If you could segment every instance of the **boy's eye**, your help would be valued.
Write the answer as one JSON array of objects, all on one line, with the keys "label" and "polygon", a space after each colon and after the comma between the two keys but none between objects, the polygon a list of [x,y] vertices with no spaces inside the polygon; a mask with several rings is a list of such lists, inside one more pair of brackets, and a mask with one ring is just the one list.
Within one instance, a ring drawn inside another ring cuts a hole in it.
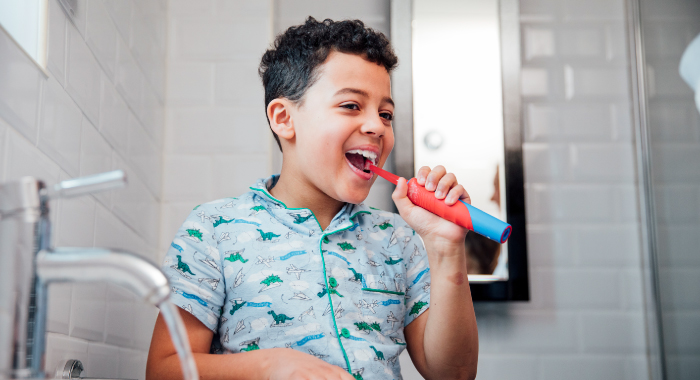
[{"label": "boy's eye", "polygon": [[359,110],[359,106],[357,104],[351,103],[347,103],[349,104],[342,104],[341,107],[342,107],[353,110]]},{"label": "boy's eye", "polygon": [[381,113],[380,116],[388,121],[392,121],[393,119],[393,115],[391,113],[385,112],[386,113]]}]

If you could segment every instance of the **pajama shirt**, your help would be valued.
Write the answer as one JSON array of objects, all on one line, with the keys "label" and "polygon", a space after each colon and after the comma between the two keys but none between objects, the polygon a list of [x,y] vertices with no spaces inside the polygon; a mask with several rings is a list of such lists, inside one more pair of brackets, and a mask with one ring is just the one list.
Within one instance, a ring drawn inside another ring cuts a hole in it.
[{"label": "pajama shirt", "polygon": [[429,307],[430,275],[427,255],[422,240],[398,215],[358,204],[345,204],[324,231],[310,209],[290,208],[268,193],[280,176],[259,180],[241,197],[221,199],[195,207],[178,231],[166,255],[162,269],[169,279],[173,293],[171,301],[193,315],[215,333],[212,345],[212,353],[235,353],[268,348],[290,348],[309,354],[347,370],[359,379],[401,379],[398,357],[405,348],[404,328]]}]

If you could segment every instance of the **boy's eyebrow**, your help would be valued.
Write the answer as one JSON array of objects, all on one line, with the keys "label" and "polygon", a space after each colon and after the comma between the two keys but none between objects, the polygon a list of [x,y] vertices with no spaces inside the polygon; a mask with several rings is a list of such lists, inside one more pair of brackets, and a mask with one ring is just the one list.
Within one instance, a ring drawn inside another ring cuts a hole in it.
[{"label": "boy's eyebrow", "polygon": [[[352,88],[344,88],[336,92],[335,96],[348,93],[352,93],[357,94],[364,97],[369,98],[369,94],[365,91],[360,89]],[[386,102],[394,106],[395,106],[394,102],[393,101],[390,97],[384,97],[381,101]]]}]

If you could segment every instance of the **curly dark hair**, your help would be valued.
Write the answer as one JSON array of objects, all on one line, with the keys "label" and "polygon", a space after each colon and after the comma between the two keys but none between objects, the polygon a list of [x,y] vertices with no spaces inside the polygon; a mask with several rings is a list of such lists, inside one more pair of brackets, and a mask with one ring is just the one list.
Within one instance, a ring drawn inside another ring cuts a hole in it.
[{"label": "curly dark hair", "polygon": [[[304,24],[290,27],[283,33],[277,36],[272,47],[264,53],[258,71],[262,79],[265,92],[265,108],[273,99],[286,98],[296,103],[301,103],[306,92],[318,79],[318,67],[324,63],[332,51],[359,55],[371,62],[384,66],[389,73],[396,67],[398,60],[387,37],[382,33],[367,27],[359,20],[334,21],[328,18],[321,22],[309,16]],[[272,131],[281,151],[280,138]]]}]

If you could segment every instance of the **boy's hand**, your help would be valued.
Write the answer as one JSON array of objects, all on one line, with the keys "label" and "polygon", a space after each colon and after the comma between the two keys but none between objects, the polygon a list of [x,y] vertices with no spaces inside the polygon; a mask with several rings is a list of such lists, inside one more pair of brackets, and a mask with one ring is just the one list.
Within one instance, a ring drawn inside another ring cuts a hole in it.
[{"label": "boy's hand", "polygon": [[274,348],[275,352],[268,371],[269,376],[269,380],[355,380],[355,378],[342,368],[328,363],[311,355],[293,349],[285,348]]},{"label": "boy's hand", "polygon": [[[401,177],[392,197],[402,218],[426,241],[426,246],[430,243],[463,245],[467,229],[445,220],[426,210],[413,204],[407,197],[407,180]],[[454,205],[460,198],[471,205],[470,197],[463,186],[458,184],[455,175],[447,172],[443,166],[436,166],[432,171],[429,167],[425,166],[418,171],[416,177],[417,183],[435,194],[436,198],[444,200],[447,205]]]}]

